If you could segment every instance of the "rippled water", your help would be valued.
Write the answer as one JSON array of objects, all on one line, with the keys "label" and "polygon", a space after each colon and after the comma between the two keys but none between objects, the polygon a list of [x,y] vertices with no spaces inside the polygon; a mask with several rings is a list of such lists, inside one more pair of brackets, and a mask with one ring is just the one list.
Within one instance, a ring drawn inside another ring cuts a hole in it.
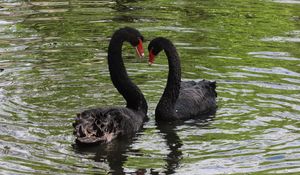
[{"label": "rippled water", "polygon": [[[113,1],[61,1],[36,1],[0,0],[0,174],[125,174],[129,173],[148,174],[195,174],[260,173],[279,174],[300,172],[300,17],[300,0],[236,0],[216,1],[183,0],[148,1],[123,0]],[[205,121],[188,121],[183,124],[156,126],[154,119],[154,110],[166,83],[167,69],[167,62],[162,53],[154,66],[148,68],[146,60],[137,60],[133,49],[126,43],[124,50],[124,56],[127,69],[134,82],[143,90],[150,107],[148,115],[150,119],[139,134],[131,140],[120,140],[106,146],[82,149],[73,146],[72,123],[76,113],[89,108],[108,105],[124,105],[124,101],[111,84],[107,67],[106,56],[109,39],[113,31],[124,26],[131,26],[140,30],[146,38],[145,48],[150,40],[157,36],[165,36],[174,41],[182,60],[183,79],[203,79],[216,80],[218,84],[218,112]]]}]

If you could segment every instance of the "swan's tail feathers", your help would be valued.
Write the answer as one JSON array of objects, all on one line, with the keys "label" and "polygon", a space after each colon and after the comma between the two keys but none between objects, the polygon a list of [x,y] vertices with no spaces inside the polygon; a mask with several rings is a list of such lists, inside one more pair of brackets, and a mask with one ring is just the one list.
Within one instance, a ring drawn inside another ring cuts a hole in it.
[{"label": "swan's tail feathers", "polygon": [[211,81],[213,82],[209,82],[209,85],[213,91],[215,95],[216,98],[217,96],[216,88],[217,86],[216,81]]},{"label": "swan's tail feathers", "polygon": [[201,81],[197,82],[198,87],[208,90],[206,92],[212,95],[209,96],[211,96],[217,97],[217,94],[216,89],[217,85],[216,81],[209,81],[204,79]]},{"label": "swan's tail feathers", "polygon": [[120,126],[121,124],[122,116],[121,114],[117,114],[113,112],[106,113],[102,113],[100,110],[94,109],[96,110],[91,110],[85,111],[79,114],[78,113],[74,123],[73,124],[74,130],[74,134],[76,137],[76,143],[81,144],[93,144],[106,143],[111,141],[119,135],[122,131]]}]

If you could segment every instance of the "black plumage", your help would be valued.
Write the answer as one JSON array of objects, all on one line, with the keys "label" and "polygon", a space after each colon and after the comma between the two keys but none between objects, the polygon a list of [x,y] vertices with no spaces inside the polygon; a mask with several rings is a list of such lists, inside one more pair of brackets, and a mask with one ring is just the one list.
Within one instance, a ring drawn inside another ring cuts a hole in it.
[{"label": "black plumage", "polygon": [[119,136],[131,136],[135,133],[142,127],[143,123],[147,118],[146,116],[148,107],[145,99],[139,88],[131,81],[127,74],[122,57],[122,46],[124,41],[129,42],[132,46],[136,47],[143,38],[143,36],[135,29],[126,27],[118,30],[114,33],[111,39],[108,50],[108,63],[111,80],[118,91],[124,98],[126,101],[126,107],[110,107],[86,110],[78,114],[73,124],[74,130],[74,135],[77,137],[76,142],[80,144],[96,144],[104,142],[109,142]]},{"label": "black plumage", "polygon": [[217,94],[215,90],[216,88],[216,82],[204,80],[197,82],[193,81],[189,81],[181,82],[181,70],[180,59],[175,47],[170,40],[162,37],[158,37],[151,41],[148,47],[149,53],[150,51],[149,63],[153,63],[154,59],[156,55],[163,50],[167,57],[169,66],[169,70],[167,84],[158,104],[155,111],[155,116],[157,121],[164,121],[183,120],[200,117],[203,115],[210,113],[216,110],[217,106],[216,101]]}]

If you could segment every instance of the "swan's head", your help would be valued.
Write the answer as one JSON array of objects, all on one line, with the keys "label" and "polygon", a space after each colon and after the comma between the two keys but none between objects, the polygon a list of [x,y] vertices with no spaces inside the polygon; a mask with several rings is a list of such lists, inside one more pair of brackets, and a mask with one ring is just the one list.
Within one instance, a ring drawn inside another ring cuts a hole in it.
[{"label": "swan's head", "polygon": [[124,27],[119,30],[122,34],[123,32],[123,36],[125,36],[125,41],[129,42],[133,47],[135,47],[137,55],[141,58],[145,57],[144,56],[144,51],[143,44],[144,38],[139,31],[133,28],[129,27]]},{"label": "swan's head", "polygon": [[169,40],[165,39],[167,38],[160,37],[158,37],[154,39],[149,43],[148,47],[149,55],[149,61],[148,59],[149,65],[152,65],[154,62],[155,58],[164,48],[164,42]]}]

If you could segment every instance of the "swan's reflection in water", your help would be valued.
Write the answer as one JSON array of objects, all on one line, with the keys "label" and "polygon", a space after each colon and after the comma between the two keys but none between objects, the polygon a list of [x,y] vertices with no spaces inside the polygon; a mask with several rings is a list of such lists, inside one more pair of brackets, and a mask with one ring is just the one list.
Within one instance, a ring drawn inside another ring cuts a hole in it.
[{"label": "swan's reflection in water", "polygon": [[185,122],[181,121],[171,122],[156,122],[157,128],[163,136],[165,140],[169,150],[170,151],[168,155],[166,156],[165,161],[166,162],[164,174],[173,174],[175,173],[177,168],[180,166],[180,162],[183,157],[183,154],[180,148],[183,144],[182,141],[178,135],[176,130],[177,126],[184,125],[191,126],[195,126],[199,127],[199,128],[208,126],[213,119],[216,111],[213,111],[213,112],[204,116],[196,120],[189,120]]},{"label": "swan's reflection in water", "polygon": [[169,147],[169,151],[170,151],[165,160],[166,161],[165,170],[165,174],[171,174],[175,173],[176,168],[178,168],[180,161],[182,157],[182,152],[180,149],[182,145],[182,142],[176,132],[176,123],[168,122],[164,122],[162,123],[157,123],[157,129],[162,133],[168,147]]},{"label": "swan's reflection in water", "polygon": [[[95,161],[98,162],[102,162],[106,163],[109,167],[109,170],[107,174],[117,175],[130,174],[141,175],[148,174],[146,169],[138,169],[133,172],[129,173],[128,174],[128,170],[124,170],[124,164],[127,160],[129,151],[130,152],[139,152],[139,150],[132,149],[131,144],[132,146],[133,142],[137,139],[137,136],[129,138],[125,137],[112,140],[110,143],[105,143],[95,146],[97,145],[93,146],[75,145],[77,144],[72,145],[74,149],[74,151],[78,153],[79,154],[93,154],[95,155],[91,158]],[[145,130],[143,129],[138,133],[141,133]],[[157,173],[151,172],[150,174],[159,174]]]},{"label": "swan's reflection in water", "polygon": [[[129,152],[133,152],[138,153],[139,151],[131,147],[133,143],[137,137],[131,138],[118,138],[107,144],[103,144],[96,146],[85,146],[72,145],[75,151],[80,154],[93,154],[92,159],[97,162],[104,162],[109,166],[109,170],[108,174],[118,175],[127,174],[129,170],[124,170],[124,164],[127,160],[127,156]],[[194,120],[190,120],[185,122],[181,121],[173,122],[157,122],[156,125],[159,132],[163,137],[169,150],[169,152],[164,160],[165,162],[163,174],[172,174],[176,173],[176,169],[180,167],[180,162],[183,158],[183,154],[180,148],[181,148],[183,144],[182,141],[178,135],[176,128],[179,126],[183,125],[195,127],[196,126],[200,128],[203,127],[207,127],[214,117],[211,113],[210,116],[205,116],[200,119]],[[156,175],[163,173],[161,171],[157,171],[153,169],[148,170],[144,169],[137,169],[133,172],[128,174],[141,175],[147,174]],[[142,130],[140,133],[144,132]]]},{"label": "swan's reflection in water", "polygon": [[[90,153],[94,154],[93,159],[97,162],[104,162],[108,164],[109,168],[110,169],[108,174],[125,174],[124,170],[123,165],[127,160],[127,154],[126,154],[130,149],[130,145],[131,145],[133,141],[132,137],[131,139],[126,138],[122,139],[123,138],[118,138],[107,144],[103,144],[96,146],[88,146],[84,147],[84,146],[73,145],[73,149],[74,148],[76,152],[83,154]],[[137,170],[137,172],[143,171],[144,170]]]}]

